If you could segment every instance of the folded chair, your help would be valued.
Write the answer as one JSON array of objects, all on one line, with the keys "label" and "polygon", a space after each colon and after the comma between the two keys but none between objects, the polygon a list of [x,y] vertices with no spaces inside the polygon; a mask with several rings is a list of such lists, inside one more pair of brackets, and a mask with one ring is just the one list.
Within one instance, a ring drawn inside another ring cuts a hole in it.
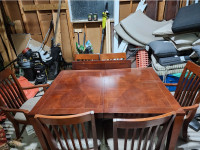
[{"label": "folded chair", "polygon": [[148,150],[153,150],[157,149],[161,150],[165,148],[165,144],[168,137],[169,139],[168,133],[176,115],[176,113],[175,112],[172,112],[158,116],[146,118],[132,119],[120,119],[122,118],[117,119],[113,119],[113,140],[108,140],[108,144],[111,149],[118,150],[131,150],[136,149],[141,150],[139,149]]},{"label": "folded chair", "polygon": [[199,91],[200,87],[200,66],[197,65],[190,61],[188,61],[183,71],[179,80],[178,84],[175,84],[165,83],[166,86],[176,86],[176,90],[174,96],[175,98],[179,103],[185,111],[186,115],[185,116],[183,125],[182,130],[182,135],[184,140],[187,141],[188,135],[187,136],[187,131],[190,121],[193,119],[199,105],[198,105],[200,101],[200,95]]},{"label": "folded chair", "polygon": [[[53,149],[51,150],[60,149],[75,149],[73,150],[80,149],[92,149],[97,150],[99,145],[100,145],[100,141],[98,140],[97,139],[95,121],[94,116],[94,112],[92,111],[90,112],[82,113],[82,114],[63,116],[52,116],[40,115],[38,114],[34,116],[37,125],[41,132],[40,134],[43,135],[44,141],[46,140],[48,144],[47,145],[48,149]],[[91,123],[91,127],[89,127],[86,131],[86,126],[90,121]],[[89,137],[88,132],[91,133],[89,130],[92,131],[92,138],[87,138]]]},{"label": "folded chair", "polygon": [[[49,87],[49,84],[38,85],[29,87],[26,87],[22,88],[19,83],[16,77],[10,69],[5,69],[4,71],[0,72],[0,107],[6,115],[6,116],[12,123],[15,129],[16,134],[16,138],[20,138],[27,124],[30,124],[29,119],[27,114],[29,113],[36,104],[39,101],[40,97],[35,97],[28,100],[27,99],[23,91],[24,90],[36,88],[43,87],[44,91],[46,91],[46,88]],[[19,124],[25,124],[20,132]]]}]

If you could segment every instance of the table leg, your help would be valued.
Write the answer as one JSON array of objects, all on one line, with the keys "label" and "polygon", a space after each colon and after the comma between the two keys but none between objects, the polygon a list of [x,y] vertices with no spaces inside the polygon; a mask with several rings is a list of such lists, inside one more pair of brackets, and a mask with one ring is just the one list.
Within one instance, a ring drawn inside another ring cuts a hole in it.
[{"label": "table leg", "polygon": [[42,133],[38,127],[36,123],[34,118],[32,117],[30,117],[29,120],[33,127],[39,140],[43,150],[48,150],[47,141],[43,140],[46,138],[43,138],[43,134]]},{"label": "table leg", "polygon": [[180,116],[176,116],[172,127],[171,131],[170,135],[171,133],[171,138],[169,139],[168,144],[167,146],[169,150],[174,150],[176,147],[177,142],[178,138],[179,135],[182,127],[184,115],[178,115]]}]

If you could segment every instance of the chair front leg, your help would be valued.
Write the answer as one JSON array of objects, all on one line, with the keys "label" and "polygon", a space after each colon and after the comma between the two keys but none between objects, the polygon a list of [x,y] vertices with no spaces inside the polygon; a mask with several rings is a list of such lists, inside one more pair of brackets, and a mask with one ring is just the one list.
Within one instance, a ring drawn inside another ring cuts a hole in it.
[{"label": "chair front leg", "polygon": [[189,124],[192,120],[194,117],[196,113],[197,109],[196,109],[189,111],[189,112],[186,116],[186,120],[185,118],[182,128],[182,137],[185,142],[189,141],[188,140],[188,128]]},{"label": "chair front leg", "polygon": [[15,129],[16,139],[19,139],[21,137],[20,132],[19,123],[15,121],[16,122],[12,122],[13,125]]}]

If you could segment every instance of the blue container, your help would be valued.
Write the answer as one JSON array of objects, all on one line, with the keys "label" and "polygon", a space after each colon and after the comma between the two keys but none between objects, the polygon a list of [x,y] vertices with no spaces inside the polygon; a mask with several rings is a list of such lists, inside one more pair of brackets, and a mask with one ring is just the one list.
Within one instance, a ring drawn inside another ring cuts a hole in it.
[{"label": "blue container", "polygon": [[[166,79],[166,83],[178,83],[179,79],[179,77],[171,75],[167,75]],[[168,90],[172,92],[176,90],[176,86],[165,86],[169,89]],[[159,76],[162,81],[163,81],[163,77],[161,76]]]}]

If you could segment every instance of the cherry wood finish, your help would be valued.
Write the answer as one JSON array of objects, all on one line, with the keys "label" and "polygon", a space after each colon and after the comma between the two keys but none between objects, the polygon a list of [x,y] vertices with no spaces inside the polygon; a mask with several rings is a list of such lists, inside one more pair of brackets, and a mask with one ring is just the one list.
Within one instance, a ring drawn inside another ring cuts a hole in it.
[{"label": "cherry wood finish", "polygon": [[[45,89],[49,86],[48,84],[22,88],[19,83],[16,77],[10,69],[7,69],[1,72],[0,73],[0,107],[5,113],[8,119],[12,122],[15,129],[17,139],[18,138],[19,138],[23,132],[24,128],[25,130],[25,125],[23,128],[21,132],[20,131],[19,126],[20,122],[22,124],[30,124],[27,114],[29,113],[29,111],[21,109],[19,109],[22,105],[24,103],[28,100],[27,99],[23,91],[24,89],[28,89],[42,87]],[[18,112],[23,112],[26,118],[26,121],[21,121],[14,119],[14,115]]]},{"label": "cherry wood finish", "polygon": [[[59,115],[76,114],[94,110],[95,114],[105,118],[114,118],[118,114],[142,114],[146,115],[148,114],[157,115],[179,110],[176,117],[172,130],[173,137],[170,141],[169,149],[173,149],[175,147],[182,123],[184,115],[184,112],[179,104],[167,89],[152,68],[143,68],[139,69],[133,68],[127,68],[125,69],[94,70],[71,70],[61,71],[50,87],[29,114],[32,118],[35,114],[52,115]],[[32,123],[34,124],[34,120]]]},{"label": "cherry wood finish", "polygon": [[76,54],[75,57],[75,61],[88,61],[99,60],[99,55],[97,54]]},{"label": "cherry wood finish", "polygon": [[[61,150],[62,149],[71,149],[69,142],[70,143],[71,142],[74,150],[79,149],[83,149],[83,144],[81,141],[81,134],[82,134],[84,138],[84,141],[86,144],[87,149],[90,149],[88,141],[88,134],[86,133],[86,129],[84,123],[92,122],[91,123],[91,127],[92,133],[93,143],[94,147],[93,148],[94,150],[98,150],[97,141],[96,127],[95,125],[94,112],[92,111],[80,114],[64,116],[52,116],[40,115],[38,114],[34,117],[36,122],[38,126],[41,130],[43,134],[49,145],[51,150],[59,149],[58,144],[59,142]],[[79,147],[77,147],[73,134],[73,129],[75,129],[76,136],[78,141]],[[82,133],[80,133],[80,130],[78,129],[78,125],[80,125]],[[40,136],[40,135],[41,134],[37,135]]]},{"label": "cherry wood finish", "polygon": [[[166,114],[158,116],[146,118],[134,119],[120,119],[122,118],[113,119],[113,134],[114,146],[114,150],[118,150],[118,129],[125,129],[125,132],[121,138],[124,138],[124,150],[127,150],[127,142],[128,138],[132,139],[131,142],[131,150],[136,149],[140,150],[141,149],[146,150],[146,149],[150,150],[157,149],[161,149],[161,150],[165,148],[165,143],[167,139],[168,132],[170,131],[170,128],[175,118],[176,114],[176,112],[171,112]],[[154,139],[158,138],[158,140]],[[121,133],[120,136],[122,136]],[[131,136],[128,135],[132,134],[131,135]],[[154,147],[155,144],[155,149]]]},{"label": "cherry wood finish", "polygon": [[126,60],[126,53],[112,53],[108,54],[101,54],[100,56],[100,60]]},{"label": "cherry wood finish", "polygon": [[109,61],[76,61],[72,62],[72,69],[75,70],[82,70],[97,69],[112,69],[127,68],[131,68],[131,60],[111,60]]},{"label": "cherry wood finish", "polygon": [[183,71],[179,80],[178,84],[166,84],[164,85],[171,86],[177,86],[174,96],[176,100],[177,100],[184,110],[186,114],[186,117],[185,117],[183,126],[182,131],[183,138],[187,141],[187,131],[190,121],[193,119],[199,105],[198,105],[200,102],[200,95],[199,91],[200,87],[200,66],[199,66],[195,64],[190,61],[188,61]]}]

